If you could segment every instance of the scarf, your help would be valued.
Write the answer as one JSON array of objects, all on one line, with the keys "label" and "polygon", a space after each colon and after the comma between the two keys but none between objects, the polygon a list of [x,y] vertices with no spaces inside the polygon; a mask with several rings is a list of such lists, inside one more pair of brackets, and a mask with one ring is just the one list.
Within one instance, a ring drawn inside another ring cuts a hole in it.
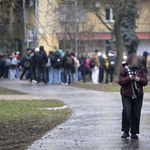
[{"label": "scarf", "polygon": [[[134,80],[131,80],[132,95],[132,99],[138,99],[138,94],[140,90],[138,82]],[[134,76],[138,77],[138,75],[140,67],[138,66],[134,67],[129,65],[126,65],[125,68],[127,71],[130,77],[130,75],[136,75]]]}]

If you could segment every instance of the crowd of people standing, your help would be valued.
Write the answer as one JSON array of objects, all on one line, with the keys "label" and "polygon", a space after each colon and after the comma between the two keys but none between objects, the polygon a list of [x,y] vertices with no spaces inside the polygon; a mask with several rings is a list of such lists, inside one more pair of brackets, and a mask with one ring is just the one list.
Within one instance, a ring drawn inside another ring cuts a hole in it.
[{"label": "crowd of people standing", "polygon": [[[104,74],[106,71],[106,83],[112,83],[113,81],[113,76],[116,58],[116,51],[108,53],[108,56],[104,57],[102,50],[100,51],[96,49],[94,54],[89,55],[87,56],[83,55],[79,55],[76,60],[75,53],[69,50],[64,51],[60,49],[57,51],[50,51],[48,55],[45,51],[43,46],[40,46],[40,48],[33,49],[29,48],[27,48],[27,50],[23,57],[23,59],[21,59],[20,54],[20,52],[15,52],[11,54],[8,50],[7,52],[0,51],[0,78],[3,78],[13,80],[17,79],[20,83],[23,78],[25,74],[25,79],[30,79],[31,84],[32,83],[38,83],[42,81],[46,84],[48,83],[51,84],[66,84],[66,85],[74,83],[76,80],[86,82],[86,75],[90,74],[89,75],[92,80],[93,84],[96,84],[103,83],[104,79]],[[78,73],[78,78],[76,78],[75,70],[77,65]],[[21,76],[20,74],[20,70],[22,70]],[[109,78],[109,74],[110,76],[110,81]]]},{"label": "crowd of people standing", "polygon": [[[75,53],[69,50],[64,51],[60,49],[57,51],[50,51],[48,55],[45,51],[43,46],[40,46],[40,48],[32,49],[29,47],[21,60],[20,52],[15,52],[11,54],[9,51],[5,52],[0,50],[0,79],[8,79],[13,80],[17,79],[20,83],[23,78],[25,74],[25,79],[30,79],[30,82],[35,83],[44,82],[45,84],[49,83],[50,84],[67,84],[65,85],[71,84],[77,81],[81,81],[86,82],[86,77],[88,74],[93,84],[106,83],[113,83],[113,78],[116,59],[117,55],[117,51],[110,51],[107,55],[103,54],[103,50],[95,49],[95,53],[87,55],[79,55],[76,60]],[[143,58],[141,55],[137,55],[141,58],[141,62],[145,70],[145,72],[148,77],[150,84],[150,54],[146,50],[143,54]],[[78,69],[78,78],[76,78],[75,69],[76,71],[76,64]],[[127,56],[123,56],[123,63],[126,63]],[[23,71],[20,76],[21,69]],[[105,82],[104,80],[105,77]]]}]

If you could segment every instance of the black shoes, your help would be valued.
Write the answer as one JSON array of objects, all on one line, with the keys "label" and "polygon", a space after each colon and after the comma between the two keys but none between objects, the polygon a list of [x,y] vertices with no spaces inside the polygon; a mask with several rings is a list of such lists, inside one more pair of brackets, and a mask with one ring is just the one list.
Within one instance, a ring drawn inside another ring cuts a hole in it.
[{"label": "black shoes", "polygon": [[129,137],[129,132],[124,132],[124,134],[120,137],[125,139]]},{"label": "black shoes", "polygon": [[135,134],[131,134],[131,139],[138,139],[138,136]]},{"label": "black shoes", "polygon": [[[125,139],[129,137],[129,132],[124,132],[124,134],[120,137]],[[131,134],[131,139],[138,139],[138,136],[135,134]]]}]

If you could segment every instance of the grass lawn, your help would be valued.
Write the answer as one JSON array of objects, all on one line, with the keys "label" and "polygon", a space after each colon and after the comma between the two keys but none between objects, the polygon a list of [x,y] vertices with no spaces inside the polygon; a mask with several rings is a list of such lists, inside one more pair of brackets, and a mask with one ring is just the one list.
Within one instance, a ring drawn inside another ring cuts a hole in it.
[{"label": "grass lawn", "polygon": [[49,130],[62,123],[68,119],[70,115],[70,110],[68,109],[56,110],[52,110],[39,109],[37,108],[41,108],[60,107],[64,105],[62,102],[53,100],[48,100],[40,101],[34,100],[28,101],[24,100],[18,101],[7,101],[3,100],[1,101],[0,102],[0,149],[14,149],[21,150],[27,148],[28,145],[39,138]]},{"label": "grass lawn", "polygon": [[[120,90],[120,86],[117,84],[92,84],[91,82],[85,83],[81,82],[79,83],[75,83],[71,86],[76,87],[83,88],[91,90],[101,91],[110,92],[119,92]],[[150,85],[146,85],[148,86],[144,87],[144,91],[146,92],[150,92]]]},{"label": "grass lawn", "polygon": [[0,95],[20,95],[24,94],[25,95],[27,93],[18,92],[20,91],[11,90],[0,87]]}]

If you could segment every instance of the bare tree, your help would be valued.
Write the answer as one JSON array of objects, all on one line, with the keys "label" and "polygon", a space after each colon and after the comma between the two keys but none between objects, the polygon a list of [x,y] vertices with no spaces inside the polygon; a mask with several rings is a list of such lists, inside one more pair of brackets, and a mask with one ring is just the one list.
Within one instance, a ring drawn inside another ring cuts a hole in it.
[{"label": "bare tree", "polygon": [[[53,33],[54,36],[55,34],[59,35],[59,32],[62,36],[60,41],[61,45],[60,45],[62,49],[66,49],[67,48],[73,50],[75,50],[75,7],[74,2],[60,3],[58,2],[59,5],[54,5],[54,4],[49,2],[45,11],[48,14],[45,14],[45,26],[49,32],[49,33]],[[78,19],[78,53],[85,53],[87,52],[86,47],[88,47],[94,43],[96,43],[96,41],[92,39],[94,39],[94,30],[96,26],[95,22],[90,20],[92,19],[88,17],[86,9],[86,3],[82,3],[84,2],[81,0],[78,4],[77,21]],[[99,41],[97,41],[97,44],[101,42],[102,46],[104,44],[103,40]],[[48,15],[50,15],[51,13],[51,19],[49,19]],[[102,32],[103,29],[100,29],[98,30]]]},{"label": "bare tree", "polygon": [[[96,15],[97,17],[105,26],[110,32],[112,36],[112,42],[115,38],[116,40],[117,57],[116,62],[115,71],[115,75],[114,82],[117,82],[118,80],[119,73],[120,69],[120,66],[122,62],[122,58],[124,50],[125,42],[124,37],[123,39],[122,25],[122,21],[126,14],[129,9],[129,5],[134,1],[132,0],[104,0],[106,1],[100,0],[90,0],[87,6],[88,11],[89,11]],[[92,7],[90,6],[95,6],[97,3],[98,2],[104,5],[104,4],[109,6],[107,7],[112,7],[112,8],[114,15],[114,24],[110,25],[107,24],[104,20],[104,15],[102,11],[100,9],[102,8]],[[133,9],[138,9],[139,6],[135,5]],[[137,0],[133,0],[136,2],[134,3],[138,3],[141,1]],[[135,41],[136,38],[135,37],[133,41]],[[135,23],[134,25],[137,23],[133,22]],[[115,37],[113,35],[114,33]],[[132,18],[135,19],[137,18]],[[138,46],[133,46],[136,47]],[[130,8],[131,10],[131,7]]]}]

